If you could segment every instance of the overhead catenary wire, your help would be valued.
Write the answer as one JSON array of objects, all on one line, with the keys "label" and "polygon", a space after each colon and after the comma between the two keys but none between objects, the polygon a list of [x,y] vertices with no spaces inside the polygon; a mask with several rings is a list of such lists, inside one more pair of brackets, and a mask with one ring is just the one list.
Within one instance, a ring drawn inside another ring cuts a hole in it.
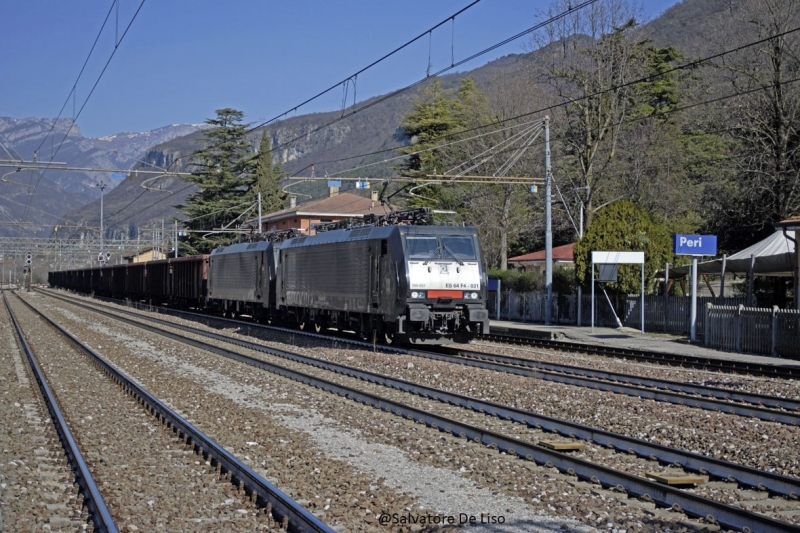
[{"label": "overhead catenary wire", "polygon": [[[472,55],[438,71],[402,88],[377,98],[371,102],[353,110],[350,114],[340,116],[319,126],[272,147],[271,151],[275,151],[327,128],[358,113],[362,112],[422,84],[432,76],[437,77],[457,67],[529,34],[578,10],[597,2],[599,0],[587,0],[531,27]],[[300,107],[342,85],[343,81],[332,86],[324,91],[283,113],[273,118],[250,127],[241,134],[246,135],[294,112]],[[427,31],[359,71],[355,75],[359,74],[370,68],[396,52],[409,45],[427,34]],[[477,0],[455,14],[433,27],[433,30],[444,24],[477,3]],[[172,164],[176,164],[178,160],[190,157],[191,153],[176,159]],[[216,146],[212,144],[210,148]]]},{"label": "overhead catenary wire", "polygon": [[[709,56],[691,61],[662,72],[654,74],[575,99],[577,101],[598,96],[610,91],[636,84],[657,79],[673,72],[689,69],[738,51],[746,49],[798,31],[800,28],[796,28],[753,42]],[[444,138],[455,137],[471,131],[483,130],[489,127],[495,127],[499,124],[506,124],[512,121],[518,120],[559,107],[568,105],[572,102],[562,102],[538,110],[525,113],[501,120],[491,125],[485,125],[455,133]],[[765,89],[769,87],[760,87],[749,91],[740,92],[717,98],[666,111],[662,114],[670,113],[735,97]],[[396,147],[358,155],[322,161],[314,164],[321,164],[333,162],[339,162],[352,159],[361,158],[371,155],[395,151]],[[400,156],[330,174],[332,176],[404,158],[412,154],[405,154]],[[496,130],[485,134],[487,135],[494,134]],[[438,149],[441,147],[433,147],[428,150]],[[509,128],[519,127],[519,125],[514,125]],[[789,83],[797,80],[790,80]]]},{"label": "overhead catenary wire", "polygon": [[[663,112],[662,115],[669,114],[704,105],[708,105],[713,103],[764,90],[769,88],[769,86],[763,86],[747,91],[742,91],[704,101],[691,104],[681,107],[676,107]],[[348,172],[352,172],[353,170],[357,170],[376,165],[384,164],[393,160],[404,158],[411,154],[404,154],[399,156],[357,167],[330,174],[329,177],[331,177]],[[462,140],[457,140],[447,144],[429,148],[413,153],[420,153],[433,150],[440,149],[444,146],[455,144],[466,141],[466,139]],[[473,139],[497,133],[497,131],[491,131],[482,133],[471,138]],[[710,132],[704,132],[702,135],[717,133],[724,131],[728,131],[736,128],[727,128],[722,130],[717,130]],[[140,213],[138,212],[115,223],[115,226],[130,219]],[[195,185],[191,184],[175,192],[176,195],[190,188]],[[545,111],[554,107],[558,107],[569,104],[569,102],[557,104],[549,108],[544,109]],[[800,81],[800,78],[796,78],[791,80],[788,80],[784,83],[789,84]],[[634,122],[643,120],[643,118],[632,118],[625,122]],[[126,207],[130,206],[134,201],[143,195],[147,191],[143,191],[137,198],[127,204]],[[169,197],[165,197],[148,207],[153,207]],[[503,130],[518,127],[517,125],[504,127]],[[483,129],[483,127],[477,127],[468,131],[474,131],[479,129]],[[729,158],[720,158],[719,161],[726,161],[731,159]],[[382,150],[379,152],[392,151],[397,149],[391,149],[389,150]],[[529,122],[532,123],[536,122],[540,123],[541,119]],[[556,136],[551,142],[560,138],[560,136]],[[537,145],[532,142],[530,146]],[[123,210],[124,208],[116,213],[117,214]],[[524,116],[529,116],[527,112]],[[452,137],[453,135],[448,136]]]},{"label": "overhead catenary wire", "polygon": [[[800,26],[741,46],[688,62],[658,73],[650,75],[586,95],[550,105],[535,110],[499,120],[490,124],[481,125],[442,136],[442,140],[457,137],[466,133],[482,130],[544,113],[554,109],[592,98],[630,86],[656,80],[674,72],[691,69],[714,60],[770,41],[800,31]],[[340,158],[317,161],[308,165],[319,165],[342,162],[354,159],[358,159],[389,152],[396,152],[398,147],[393,147]],[[340,171],[331,175],[340,174],[382,164],[411,155],[424,152],[420,151],[371,163]],[[736,93],[724,98],[731,98],[740,94]],[[423,151],[436,150],[436,146]],[[661,113],[665,114],[674,111],[669,110]],[[715,100],[710,100],[706,103],[713,103]]]},{"label": "overhead catenary wire", "polygon": [[[119,47],[136,19],[146,0],[142,0],[127,26],[117,42],[112,52],[79,110],[75,115],[70,126],[56,149],[49,159],[48,163],[52,163],[66,140],[74,127],[76,121],[89,101],[115,55]],[[27,204],[22,216],[20,220],[24,221],[34,194],[42,178],[49,168],[49,166],[43,169],[29,194]]]},{"label": "overhead catenary wire", "polygon": [[109,10],[93,43],[81,69],[74,83],[71,90],[57,116],[53,121],[47,134],[44,136],[34,152],[38,152],[42,147],[52,132],[70,100],[75,95],[77,86],[84,72],[107,23],[116,4],[118,4],[119,0],[112,0]]}]

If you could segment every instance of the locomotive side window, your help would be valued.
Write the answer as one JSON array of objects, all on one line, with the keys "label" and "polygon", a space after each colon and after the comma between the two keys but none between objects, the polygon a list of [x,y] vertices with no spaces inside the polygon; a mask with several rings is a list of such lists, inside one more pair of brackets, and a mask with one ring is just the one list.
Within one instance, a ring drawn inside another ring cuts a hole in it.
[{"label": "locomotive side window", "polygon": [[472,237],[466,236],[442,236],[442,243],[446,250],[454,255],[456,259],[463,260],[477,260],[474,244]]},{"label": "locomotive side window", "polygon": [[388,251],[388,246],[387,241],[388,240],[385,239],[381,240],[381,255],[387,255]]},{"label": "locomotive side window", "polygon": [[408,249],[409,259],[413,260],[428,259],[434,258],[439,256],[439,245],[437,237],[433,236],[408,236],[406,240]]}]

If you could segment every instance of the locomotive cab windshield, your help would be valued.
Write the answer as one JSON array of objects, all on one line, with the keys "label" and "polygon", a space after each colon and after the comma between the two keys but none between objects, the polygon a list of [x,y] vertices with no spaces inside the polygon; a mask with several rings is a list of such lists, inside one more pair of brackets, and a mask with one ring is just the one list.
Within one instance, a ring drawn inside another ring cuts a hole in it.
[{"label": "locomotive cab windshield", "polygon": [[479,328],[488,331],[488,317],[485,310],[485,291],[477,234],[464,232],[464,228],[457,232],[426,232],[422,230],[404,235],[408,280],[408,315],[413,339],[415,331],[420,334],[427,333],[435,336],[437,332],[444,331],[456,332],[455,338],[473,336]]}]

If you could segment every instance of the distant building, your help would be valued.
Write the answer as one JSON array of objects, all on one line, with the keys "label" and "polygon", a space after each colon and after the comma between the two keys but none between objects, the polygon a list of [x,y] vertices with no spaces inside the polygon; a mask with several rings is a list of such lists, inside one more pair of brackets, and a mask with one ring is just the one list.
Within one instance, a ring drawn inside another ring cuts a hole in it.
[{"label": "distant building", "polygon": [[[389,207],[380,205],[377,191],[372,192],[371,199],[347,192],[341,193],[332,190],[329,197],[297,205],[295,197],[290,197],[290,206],[283,210],[262,216],[262,228],[264,232],[294,229],[301,230],[304,234],[311,235],[315,234],[313,226],[320,223],[333,222],[354,218],[362,218],[368,214],[383,214],[389,212]],[[249,221],[252,225],[257,226],[257,221]]]},{"label": "distant building", "polygon": [[167,258],[164,252],[150,248],[146,248],[135,254],[123,257],[126,263],[137,263],[149,261],[154,260],[161,260]]},{"label": "distant building", "polygon": [[[507,259],[509,266],[520,270],[544,272],[545,268],[545,250],[542,250]],[[575,243],[564,245],[552,248],[553,267],[561,267],[574,268],[574,249]]]}]

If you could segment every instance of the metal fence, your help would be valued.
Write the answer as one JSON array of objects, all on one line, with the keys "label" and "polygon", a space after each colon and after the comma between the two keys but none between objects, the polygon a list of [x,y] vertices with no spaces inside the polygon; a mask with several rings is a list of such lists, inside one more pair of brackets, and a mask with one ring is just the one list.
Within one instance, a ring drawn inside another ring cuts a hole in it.
[{"label": "metal fence", "polygon": [[[746,297],[721,298],[697,297],[696,335],[706,346],[718,349],[783,357],[800,358],[800,311],[772,308],[745,307]],[[685,335],[690,331],[691,297],[649,295],[644,298],[644,331]],[[502,291],[498,305],[496,292],[490,292],[488,306],[491,319],[544,323],[546,295],[544,291],[518,293],[514,291]],[[618,327],[615,312],[624,327],[641,329],[640,312],[641,296],[609,295],[595,294],[595,327]],[[576,294],[565,295],[553,293],[552,323],[588,326],[591,322],[591,295],[583,294],[581,300],[581,323],[578,324],[578,298]]]},{"label": "metal fence", "polygon": [[704,342],[707,347],[733,351],[794,358],[800,357],[800,311],[794,310],[780,309],[776,306],[771,309],[747,307],[743,305],[734,306],[709,304],[705,310],[705,334]]},{"label": "metal fence", "polygon": [[[644,300],[645,311],[644,315],[645,331],[683,335],[689,333],[691,299],[687,297],[671,296],[666,298],[662,295],[647,295]],[[492,319],[532,322],[544,322],[546,296],[544,291],[518,293],[514,291],[503,291],[500,296],[499,316],[497,312],[497,292],[490,292],[488,307]],[[625,327],[641,329],[640,309],[641,297],[637,295],[608,295],[595,293],[595,327],[617,327],[617,316]],[[552,319],[553,324],[567,324],[578,325],[578,315],[577,311],[578,299],[576,294],[565,295],[554,293]],[[702,338],[704,330],[705,306],[710,303],[735,306],[746,302],[744,297],[728,298],[699,297],[697,301],[696,329],[698,338]],[[591,294],[583,294],[581,300],[581,326],[591,325]]]}]

